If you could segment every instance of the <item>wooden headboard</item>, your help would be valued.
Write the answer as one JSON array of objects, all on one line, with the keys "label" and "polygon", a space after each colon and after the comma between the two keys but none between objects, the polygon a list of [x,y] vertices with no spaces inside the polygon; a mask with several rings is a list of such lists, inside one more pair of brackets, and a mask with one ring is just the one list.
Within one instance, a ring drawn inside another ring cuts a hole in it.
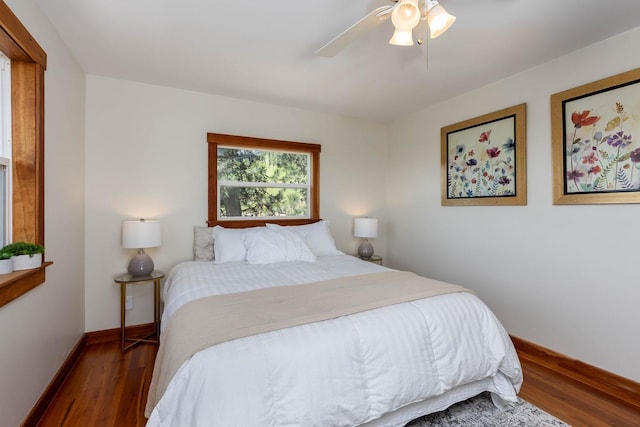
[{"label": "wooden headboard", "polygon": [[[208,151],[208,217],[207,222],[208,226],[222,225],[228,228],[243,228],[263,226],[267,223],[273,223],[281,225],[300,225],[313,223],[320,220],[319,208],[320,204],[319,189],[320,153],[322,146],[315,144],[240,136],[212,133],[207,133]],[[311,193],[309,210],[311,218],[295,219],[260,219],[222,220],[218,218],[217,195],[217,180],[218,146],[230,146],[263,149],[277,149],[285,151],[295,151],[308,153],[312,156],[311,184],[310,189]]]}]

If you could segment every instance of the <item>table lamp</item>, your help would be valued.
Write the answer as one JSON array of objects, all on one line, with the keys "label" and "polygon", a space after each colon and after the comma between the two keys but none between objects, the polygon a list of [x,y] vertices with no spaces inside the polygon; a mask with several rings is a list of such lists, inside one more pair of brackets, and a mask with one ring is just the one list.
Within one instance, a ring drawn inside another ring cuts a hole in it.
[{"label": "table lamp", "polygon": [[161,245],[161,223],[157,220],[146,220],[142,218],[139,220],[127,220],[123,221],[122,230],[122,248],[137,248],[138,252],[131,259],[128,265],[128,273],[132,276],[136,277],[149,275],[154,269],[154,265],[153,261],[149,255],[145,253],[144,248],[156,247]]},{"label": "table lamp", "polygon": [[368,238],[373,238],[377,237],[378,229],[378,220],[373,218],[354,218],[354,236],[362,238],[361,242],[358,248],[358,254],[360,257],[368,259],[374,254],[374,248],[368,240]]}]

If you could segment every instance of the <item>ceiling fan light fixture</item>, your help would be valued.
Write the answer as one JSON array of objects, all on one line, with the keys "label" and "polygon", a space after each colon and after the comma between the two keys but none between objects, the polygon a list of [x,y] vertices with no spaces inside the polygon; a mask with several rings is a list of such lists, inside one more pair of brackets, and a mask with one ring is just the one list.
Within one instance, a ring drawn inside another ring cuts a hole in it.
[{"label": "ceiling fan light fixture", "polygon": [[437,37],[446,31],[454,22],[456,18],[448,13],[436,0],[390,0],[395,5],[380,6],[369,13],[315,52],[318,56],[332,57],[358,38],[370,31],[379,24],[391,18],[394,29],[394,34],[388,42],[393,45],[406,46],[413,46],[413,32],[416,32],[417,41],[419,45],[425,44],[429,38]]},{"label": "ceiling fan light fixture", "polygon": [[445,9],[436,1],[429,0],[427,18],[430,31],[430,37],[435,38],[447,31],[452,26],[456,19],[456,17],[447,13]]},{"label": "ceiling fan light fixture", "polygon": [[390,44],[400,46],[413,46],[413,37],[412,32],[413,28],[417,26],[420,21],[421,17],[420,11],[418,5],[418,0],[400,0],[398,4],[393,8],[391,15],[392,22],[395,28],[393,36],[389,41]]},{"label": "ceiling fan light fixture", "polygon": [[392,23],[396,29],[404,31],[411,30],[419,23],[421,16],[418,4],[418,0],[401,0],[393,9],[391,16]]},{"label": "ceiling fan light fixture", "polygon": [[394,33],[392,37],[389,41],[390,44],[398,46],[411,46],[414,44],[413,41],[412,30],[403,30],[395,29]]}]

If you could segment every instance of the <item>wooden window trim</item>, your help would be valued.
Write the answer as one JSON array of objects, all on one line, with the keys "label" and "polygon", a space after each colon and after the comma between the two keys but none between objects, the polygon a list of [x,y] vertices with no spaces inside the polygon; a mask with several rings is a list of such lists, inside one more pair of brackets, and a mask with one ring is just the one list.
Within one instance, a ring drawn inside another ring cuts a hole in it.
[{"label": "wooden window trim", "polygon": [[[0,0],[0,48],[11,61],[12,109],[13,220],[12,226],[13,241],[26,241],[44,244],[44,76],[47,58],[45,52],[4,2]],[[17,298],[28,291],[45,282],[45,270],[52,262],[44,262],[40,268],[16,272],[0,276],[0,307]]]},{"label": "wooden window trim", "polygon": [[[207,133],[208,151],[208,217],[207,224],[211,226],[220,225],[231,228],[243,228],[263,225],[267,222],[283,225],[298,225],[311,223],[319,221],[320,187],[320,159],[321,145],[317,144],[248,137],[213,133]],[[310,201],[311,205],[309,209],[310,218],[300,219],[274,219],[238,220],[223,220],[218,218],[217,201],[217,156],[218,146],[242,147],[307,153],[311,155],[312,171],[311,169]]]}]

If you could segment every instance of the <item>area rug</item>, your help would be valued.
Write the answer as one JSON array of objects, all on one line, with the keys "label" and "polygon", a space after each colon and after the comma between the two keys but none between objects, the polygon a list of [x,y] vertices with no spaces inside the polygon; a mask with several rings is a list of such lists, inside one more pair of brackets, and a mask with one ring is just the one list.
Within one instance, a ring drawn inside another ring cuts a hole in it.
[{"label": "area rug", "polygon": [[489,393],[483,393],[475,397],[454,405],[443,411],[424,416],[409,423],[405,427],[430,427],[435,426],[444,427],[564,427],[568,425],[531,404],[521,399],[514,405],[500,410],[493,404]]}]

